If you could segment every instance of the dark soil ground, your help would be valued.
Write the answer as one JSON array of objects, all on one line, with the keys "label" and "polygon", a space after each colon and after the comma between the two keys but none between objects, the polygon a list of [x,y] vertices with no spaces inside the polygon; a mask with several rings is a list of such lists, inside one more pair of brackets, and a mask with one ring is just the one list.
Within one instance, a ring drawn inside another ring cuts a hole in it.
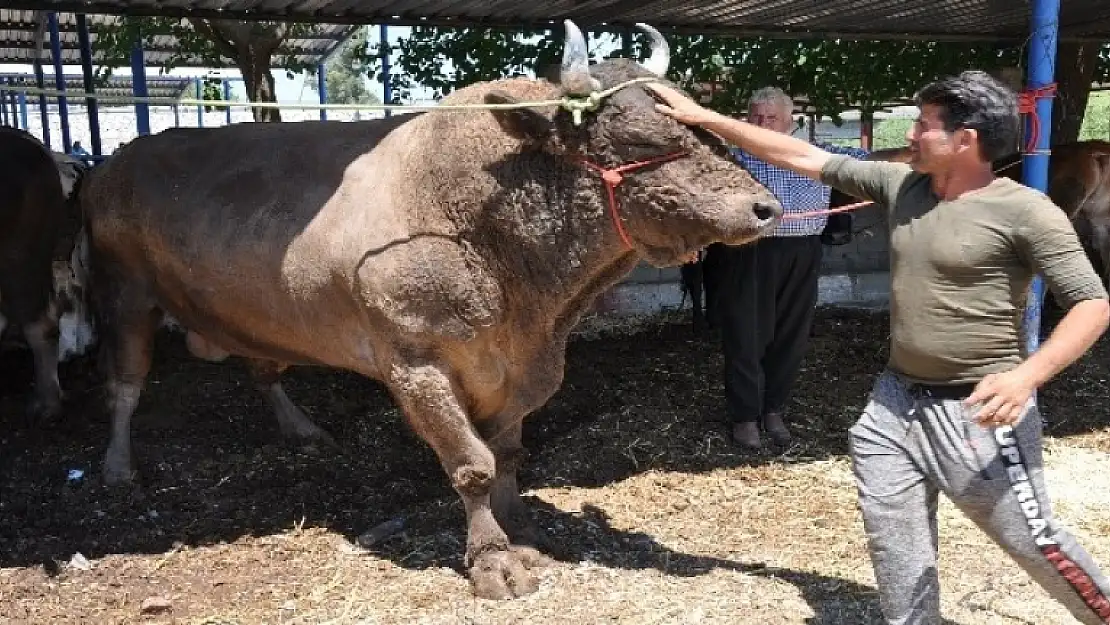
[{"label": "dark soil ground", "polygon": [[[22,416],[31,370],[26,352],[0,354],[0,623],[214,622],[561,622],[537,611],[527,618],[436,612],[417,617],[422,600],[430,606],[444,594],[470,600],[460,562],[464,537],[461,508],[431,450],[412,435],[379,384],[342,371],[293,369],[284,379],[289,395],[342,445],[342,451],[304,449],[284,443],[261,395],[255,392],[242,365],[232,361],[215,365],[188,357],[180,335],[163,331],[156,352],[156,362],[133,427],[140,483],[133,489],[108,489],[98,479],[109,431],[91,358],[65,364],[61,374],[71,398],[64,418],[39,423]],[[559,394],[526,422],[525,443],[533,452],[521,474],[539,521],[552,535],[560,563],[593,562],[613,570],[690,577],[722,566],[724,555],[704,557],[663,547],[641,529],[615,527],[604,511],[585,503],[576,512],[557,502],[562,492],[588,502],[592,490],[668,475],[667,497],[626,495],[619,505],[640,508],[631,518],[655,518],[662,506],[682,510],[682,480],[733,474],[755,488],[783,463],[843,462],[847,430],[863,406],[870,384],[886,358],[887,318],[883,313],[822,309],[791,409],[798,443],[786,456],[743,456],[727,443],[722,417],[721,352],[714,339],[697,338],[679,317],[648,324],[634,332],[575,339],[569,348],[567,377]],[[1110,453],[1110,342],[1103,340],[1095,351],[1044,389],[1041,400],[1051,435],[1093,450]],[[872,588],[837,576],[795,573],[784,578],[800,588],[818,623],[863,622],[875,615]],[[335,561],[357,536],[391,519],[404,521],[404,530],[376,545],[354,568]],[[332,601],[337,596],[362,598],[361,621]],[[659,619],[617,618],[620,622],[683,622],[677,614],[646,611]],[[831,608],[846,595],[862,602],[845,616]],[[411,577],[392,586],[389,580],[409,574],[426,576],[427,586]],[[742,564],[738,571],[759,576],[760,565]],[[92,568],[68,564],[78,551]],[[865,554],[854,554],[854,565],[866,570]],[[632,580],[614,586],[628,591],[639,583]],[[82,479],[67,480],[70,470],[84,471]],[[574,585],[569,571],[557,584]],[[700,533],[695,517],[685,527]]]}]

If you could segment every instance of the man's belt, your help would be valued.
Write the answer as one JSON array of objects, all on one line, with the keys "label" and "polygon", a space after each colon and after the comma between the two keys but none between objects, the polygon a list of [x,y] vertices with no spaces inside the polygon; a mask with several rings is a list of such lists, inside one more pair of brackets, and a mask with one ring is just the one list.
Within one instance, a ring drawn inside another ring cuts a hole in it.
[{"label": "man's belt", "polygon": [[971,395],[977,385],[972,383],[951,385],[923,384],[914,383],[908,385],[907,389],[910,394],[916,398],[921,399],[956,400],[961,400]]}]

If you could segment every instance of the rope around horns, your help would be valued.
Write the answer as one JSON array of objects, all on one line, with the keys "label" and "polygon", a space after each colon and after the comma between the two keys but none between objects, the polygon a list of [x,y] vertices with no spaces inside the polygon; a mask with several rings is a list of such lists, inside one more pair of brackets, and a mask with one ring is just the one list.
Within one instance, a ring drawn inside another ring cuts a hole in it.
[{"label": "rope around horns", "polygon": [[8,85],[0,85],[0,90],[22,93],[28,96],[46,96],[78,100],[83,99],[166,106],[201,106],[219,108],[235,107],[273,109],[346,110],[432,111],[437,110],[457,111],[476,110],[505,110],[533,108],[560,107],[570,112],[575,125],[581,125],[583,113],[597,110],[604,99],[625,88],[634,84],[660,81],[655,77],[640,77],[625,81],[605,90],[594,91],[584,97],[571,97],[525,102],[493,104],[488,103],[472,104],[397,105],[393,104],[366,105],[356,104],[326,104],[318,105],[269,102],[235,102],[224,100],[208,100],[126,96],[117,96],[85,92],[67,91]]}]

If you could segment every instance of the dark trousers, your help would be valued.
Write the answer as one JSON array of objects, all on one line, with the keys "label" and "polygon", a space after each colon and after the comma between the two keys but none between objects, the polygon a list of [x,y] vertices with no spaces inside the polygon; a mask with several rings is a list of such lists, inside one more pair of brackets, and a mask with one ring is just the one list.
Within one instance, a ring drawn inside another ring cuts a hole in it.
[{"label": "dark trousers", "polygon": [[721,329],[725,363],[724,377],[727,415],[734,422],[751,422],[770,412],[781,412],[787,402],[806,350],[817,302],[819,270],[823,251],[818,235],[795,237],[768,237],[744,246],[713,245],[706,254],[716,255],[721,268],[715,310],[710,311]]}]

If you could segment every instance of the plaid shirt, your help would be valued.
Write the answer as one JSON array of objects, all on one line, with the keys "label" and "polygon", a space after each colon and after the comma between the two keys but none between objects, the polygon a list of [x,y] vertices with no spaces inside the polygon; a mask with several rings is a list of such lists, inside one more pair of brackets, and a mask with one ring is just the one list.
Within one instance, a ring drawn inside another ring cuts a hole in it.
[{"label": "plaid shirt", "polygon": [[[794,214],[826,209],[830,198],[830,187],[819,182],[791,171],[777,167],[760,160],[737,148],[733,148],[732,153],[739,163],[752,174],[754,178],[766,186],[783,205],[785,214]],[[827,221],[827,215],[781,221],[771,236],[781,237],[819,235],[825,228]],[[866,157],[868,152],[862,149],[819,143],[816,146],[835,154],[845,154],[858,159]]]}]

